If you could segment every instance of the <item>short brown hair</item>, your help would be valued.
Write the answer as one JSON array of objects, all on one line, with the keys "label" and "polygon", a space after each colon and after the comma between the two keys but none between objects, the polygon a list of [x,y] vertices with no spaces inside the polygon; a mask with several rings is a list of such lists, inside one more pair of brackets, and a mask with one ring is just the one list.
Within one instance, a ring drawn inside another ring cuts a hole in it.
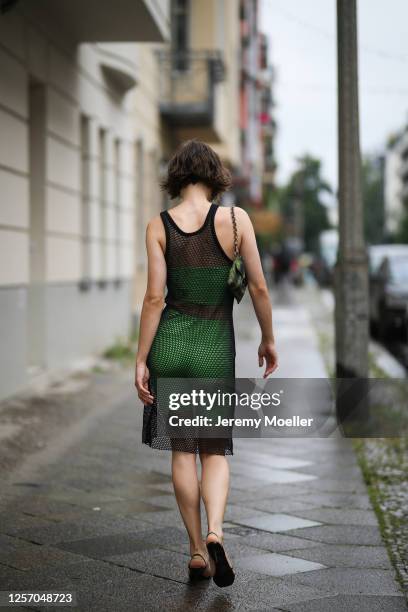
[{"label": "short brown hair", "polygon": [[169,194],[172,199],[179,196],[182,189],[188,185],[200,182],[204,184],[211,189],[211,199],[213,199],[231,187],[231,176],[229,171],[222,163],[218,155],[210,146],[199,140],[193,139],[181,144],[170,160],[168,165],[167,176],[161,182],[161,188]]}]

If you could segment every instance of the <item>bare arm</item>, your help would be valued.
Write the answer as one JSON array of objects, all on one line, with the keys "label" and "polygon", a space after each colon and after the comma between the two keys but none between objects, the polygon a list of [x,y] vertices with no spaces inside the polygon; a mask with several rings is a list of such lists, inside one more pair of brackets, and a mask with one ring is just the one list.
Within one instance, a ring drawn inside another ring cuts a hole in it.
[{"label": "bare arm", "polygon": [[147,287],[142,308],[140,322],[138,349],[136,358],[135,381],[139,397],[144,403],[152,404],[153,398],[147,386],[148,379],[150,375],[146,364],[147,357],[154,339],[159,323],[161,314],[164,304],[164,295],[167,270],[163,250],[163,229],[161,220],[157,217],[148,224],[146,235],[146,243],[148,262],[148,272]]},{"label": "bare arm", "polygon": [[254,308],[261,330],[261,342],[258,351],[259,366],[262,367],[265,359],[265,367],[264,378],[273,372],[277,367],[278,363],[272,324],[272,309],[267,284],[264,276],[254,231],[251,221],[247,213],[243,209],[235,208],[237,219],[237,223],[241,237],[240,246],[240,251],[245,263],[245,268],[248,280],[248,287]]}]

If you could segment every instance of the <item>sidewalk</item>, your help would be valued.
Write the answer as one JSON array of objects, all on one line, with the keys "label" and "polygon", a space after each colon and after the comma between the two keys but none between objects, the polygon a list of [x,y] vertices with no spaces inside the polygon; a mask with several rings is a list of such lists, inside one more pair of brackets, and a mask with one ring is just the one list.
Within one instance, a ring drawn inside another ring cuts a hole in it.
[{"label": "sidewalk", "polygon": [[[55,441],[26,462],[9,484],[3,483],[0,504],[0,590],[74,591],[78,598],[77,610],[242,610],[310,612],[398,611],[407,609],[392,570],[368,496],[349,441],[341,438],[300,440],[291,439],[235,440],[235,453],[230,462],[232,477],[230,499],[226,515],[225,538],[238,575],[232,588],[218,589],[212,582],[192,587],[187,580],[188,547],[172,492],[168,452],[153,451],[141,445],[141,411],[132,386],[132,375],[129,371],[129,386],[124,385],[116,400],[99,398],[101,410],[90,413],[84,422],[68,427]],[[280,362],[278,377],[319,377],[327,375],[309,313],[292,290],[283,290],[274,297],[274,319]],[[258,377],[257,352],[259,336],[247,298],[236,310],[237,338],[237,376]]]}]

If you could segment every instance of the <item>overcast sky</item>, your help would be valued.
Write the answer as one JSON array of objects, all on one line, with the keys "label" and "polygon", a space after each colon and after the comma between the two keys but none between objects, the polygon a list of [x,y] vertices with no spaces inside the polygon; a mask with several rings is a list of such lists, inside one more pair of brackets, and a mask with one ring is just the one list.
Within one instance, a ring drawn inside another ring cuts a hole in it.
[{"label": "overcast sky", "polygon": [[[276,105],[275,114],[278,124],[278,134],[276,143],[279,181],[284,181],[294,169],[296,157],[306,152],[323,159],[323,173],[333,186],[337,187],[337,108],[336,93],[337,81],[336,48],[336,0],[260,0],[260,28],[269,36],[270,58],[276,69],[275,97]],[[408,120],[408,2],[404,0],[358,0],[359,83],[360,101],[360,140],[362,153],[381,152],[389,135],[402,127]]]}]

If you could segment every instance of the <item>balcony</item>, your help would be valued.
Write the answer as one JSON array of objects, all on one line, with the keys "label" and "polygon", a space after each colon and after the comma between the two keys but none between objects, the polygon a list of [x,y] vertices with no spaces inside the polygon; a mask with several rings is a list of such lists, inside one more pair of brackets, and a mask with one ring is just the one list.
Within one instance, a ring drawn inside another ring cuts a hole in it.
[{"label": "balcony", "polygon": [[66,35],[77,44],[87,42],[160,42],[167,41],[170,35],[169,16],[169,0],[115,0],[62,0],[20,0],[16,5],[27,16],[33,16],[42,23],[47,23],[49,18]]},{"label": "balcony", "polygon": [[192,137],[200,138],[213,142],[221,142],[217,127],[218,85],[225,79],[225,69],[221,54],[217,51],[203,50],[192,50],[182,53],[175,53],[168,50],[159,50],[158,55],[160,70],[160,108],[161,116],[177,139],[184,139]]}]

